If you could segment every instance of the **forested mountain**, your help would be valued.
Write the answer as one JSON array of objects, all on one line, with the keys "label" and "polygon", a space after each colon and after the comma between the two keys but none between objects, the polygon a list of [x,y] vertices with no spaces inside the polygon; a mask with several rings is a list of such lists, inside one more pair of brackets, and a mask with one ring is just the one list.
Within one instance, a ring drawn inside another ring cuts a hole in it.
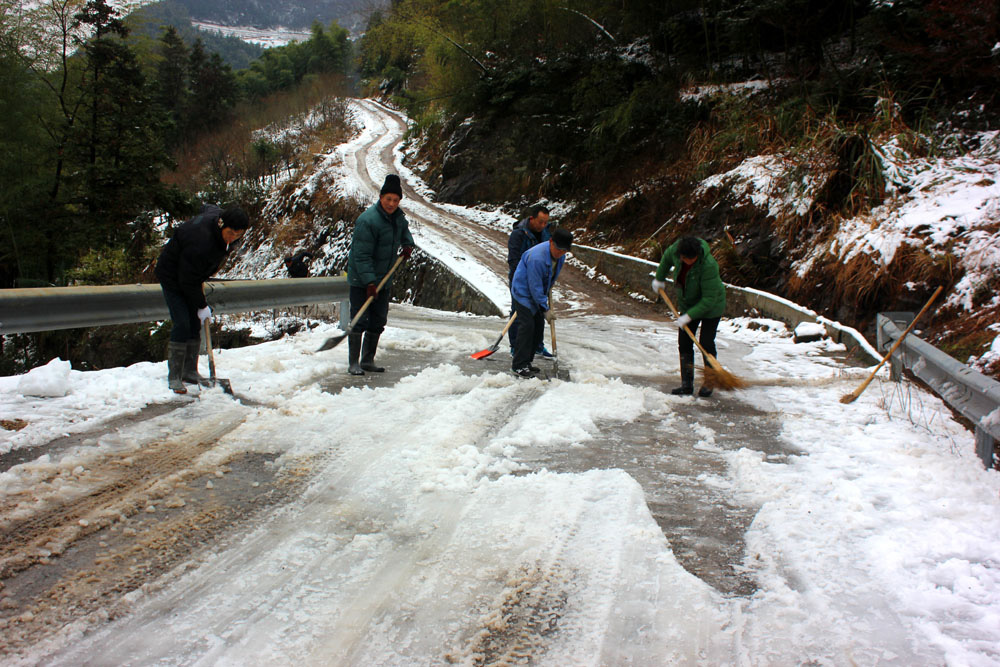
[{"label": "forested mountain", "polygon": [[192,17],[185,6],[176,0],[165,0],[145,5],[130,13],[125,21],[131,31],[130,38],[136,41],[148,40],[153,41],[160,39],[166,27],[172,27],[183,41],[191,47],[200,40],[205,51],[218,54],[224,62],[236,70],[244,69],[263,53],[263,47],[242,40],[236,37],[219,35],[212,32],[198,30],[192,24]]},{"label": "forested mountain", "polygon": [[[493,202],[511,207],[547,200],[582,240],[658,260],[663,244],[691,232],[709,240],[728,281],[784,294],[835,319],[866,329],[878,310],[917,309],[938,283],[953,289],[934,327],[940,343],[962,360],[987,348],[1000,324],[1000,275],[989,247],[1000,245],[1000,216],[995,189],[1000,71],[1000,17],[996,0],[643,0],[633,1],[492,0],[477,2],[402,0],[375,17],[361,41],[362,71],[370,92],[388,97],[414,117],[414,161],[443,198],[458,203]],[[910,215],[921,202],[938,202],[939,215]]]}]

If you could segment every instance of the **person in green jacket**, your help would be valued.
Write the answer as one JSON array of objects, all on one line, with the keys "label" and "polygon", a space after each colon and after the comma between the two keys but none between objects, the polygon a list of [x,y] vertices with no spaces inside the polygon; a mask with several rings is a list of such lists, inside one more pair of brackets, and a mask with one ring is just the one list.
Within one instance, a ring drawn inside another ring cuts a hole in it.
[{"label": "person in green jacket", "polygon": [[[671,270],[677,293],[677,307],[680,314],[675,323],[678,328],[678,344],[680,363],[681,386],[670,392],[675,395],[693,395],[694,357],[694,347],[692,339],[682,330],[686,324],[693,334],[701,327],[699,341],[706,352],[717,357],[715,339],[718,326],[725,309],[725,286],[720,276],[718,262],[712,257],[707,241],[689,235],[679,240],[665,250],[652,283],[653,293],[658,294],[665,286],[665,279]],[[712,389],[703,385],[697,394],[702,397],[712,396]]]},{"label": "person in green jacket", "polygon": [[356,221],[347,263],[347,277],[350,289],[350,312],[352,320],[370,296],[374,300],[348,335],[349,374],[362,376],[366,372],[384,372],[385,368],[374,365],[374,358],[380,336],[386,324],[391,290],[391,278],[380,291],[377,286],[393,266],[398,256],[409,259],[413,250],[414,243],[405,214],[399,207],[402,197],[401,183],[398,175],[388,174],[380,191],[379,200],[360,215]]}]

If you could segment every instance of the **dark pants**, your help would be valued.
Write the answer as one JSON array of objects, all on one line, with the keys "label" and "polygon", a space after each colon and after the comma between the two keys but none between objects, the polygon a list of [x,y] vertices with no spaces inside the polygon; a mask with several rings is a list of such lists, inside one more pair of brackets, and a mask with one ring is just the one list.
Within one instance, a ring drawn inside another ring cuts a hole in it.
[{"label": "dark pants", "polygon": [[[390,290],[388,284],[376,296],[353,329],[353,333],[370,332],[374,334],[381,334],[386,324],[390,299]],[[350,312],[352,321],[367,299],[367,287],[359,287],[351,285],[350,290]]]},{"label": "dark pants", "polygon": [[535,352],[542,343],[544,331],[544,313],[540,308],[533,314],[529,308],[514,300],[513,305],[517,314],[516,323],[520,323],[516,339],[512,364],[512,369],[516,370],[530,365],[534,358]]},{"label": "dark pants", "polygon": [[197,313],[198,308],[190,306],[181,293],[169,289],[161,285],[168,310],[173,324],[170,335],[170,342],[186,343],[191,340],[200,340],[200,323]]},{"label": "dark pants", "polygon": [[[700,324],[701,330],[699,336],[699,342],[705,350],[714,357],[717,357],[715,338],[721,317],[694,320],[687,325],[692,333],[696,333]],[[694,358],[694,344],[691,338],[682,330],[678,330],[678,347],[681,358]],[[709,366],[707,359],[703,362]]]}]

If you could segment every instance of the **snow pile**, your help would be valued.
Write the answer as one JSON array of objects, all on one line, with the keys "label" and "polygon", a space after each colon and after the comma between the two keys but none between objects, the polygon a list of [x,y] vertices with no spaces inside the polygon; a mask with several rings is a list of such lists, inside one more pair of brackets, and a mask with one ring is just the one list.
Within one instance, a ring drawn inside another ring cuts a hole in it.
[{"label": "snow pile", "polygon": [[680,91],[680,98],[684,101],[698,101],[715,96],[753,95],[758,92],[766,90],[772,87],[777,81],[755,80],[740,82],[712,85],[701,85]]},{"label": "snow pile", "polygon": [[70,362],[57,358],[50,361],[47,365],[33,369],[19,378],[17,385],[17,391],[25,396],[36,397],[58,397],[65,396],[70,392],[69,379],[71,368]]}]

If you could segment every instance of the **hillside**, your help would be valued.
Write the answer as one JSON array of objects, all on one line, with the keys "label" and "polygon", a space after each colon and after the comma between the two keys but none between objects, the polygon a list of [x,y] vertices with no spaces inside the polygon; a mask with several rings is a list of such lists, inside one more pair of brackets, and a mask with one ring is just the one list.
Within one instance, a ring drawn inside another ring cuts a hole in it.
[{"label": "hillside", "polygon": [[[404,0],[362,39],[362,69],[371,90],[412,115],[410,162],[445,202],[493,205],[517,216],[533,202],[546,202],[585,242],[656,260],[668,243],[689,232],[707,238],[729,282],[778,293],[872,335],[877,311],[918,310],[938,284],[946,286],[946,296],[924,328],[925,336],[960,360],[994,375],[1000,370],[1000,253],[1000,212],[997,207],[998,119],[994,103],[1000,60],[995,6],[982,3],[885,2],[823,3],[807,12],[793,2],[773,2],[764,7],[736,1],[690,13],[668,4],[637,13],[598,1],[586,15],[553,6],[534,15],[526,3],[511,3],[511,15],[488,31],[469,16]],[[382,47],[378,37],[391,32],[412,49],[406,57]],[[496,20],[484,9],[475,19]],[[542,17],[563,23],[533,24]]]}]

